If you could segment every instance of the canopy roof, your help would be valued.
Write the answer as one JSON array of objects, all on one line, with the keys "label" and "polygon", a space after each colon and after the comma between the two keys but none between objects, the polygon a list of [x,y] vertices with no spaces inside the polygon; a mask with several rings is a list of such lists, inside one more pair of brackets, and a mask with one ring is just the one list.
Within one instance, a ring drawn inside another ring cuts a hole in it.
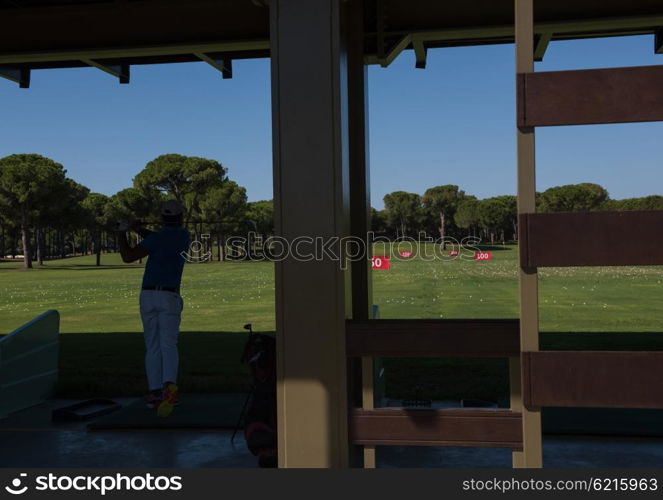
[{"label": "canopy roof", "polygon": [[[265,0],[0,0],[0,15],[4,25],[0,33],[0,70],[20,70],[65,67],[96,66],[118,76],[125,72],[128,80],[128,65],[205,60],[231,77],[231,60],[269,56],[269,8]],[[415,49],[419,67],[425,66],[425,55],[428,48],[513,42],[513,0],[442,1],[436,0],[367,0],[365,4],[365,42],[367,63],[387,65],[404,49]],[[587,37],[658,33],[663,25],[663,2],[656,0],[535,0],[535,28],[538,56],[542,57],[549,41]]]}]

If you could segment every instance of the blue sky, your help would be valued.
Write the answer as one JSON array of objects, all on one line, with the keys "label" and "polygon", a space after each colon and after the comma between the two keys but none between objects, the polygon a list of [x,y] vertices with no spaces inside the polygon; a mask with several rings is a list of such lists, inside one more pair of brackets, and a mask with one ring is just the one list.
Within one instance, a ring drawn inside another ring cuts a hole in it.
[{"label": "blue sky", "polygon": [[[71,177],[100,193],[110,194],[131,185],[133,176],[157,155],[171,152],[215,158],[229,168],[229,177],[246,187],[250,200],[272,198],[269,64],[267,60],[235,61],[233,80],[222,80],[218,72],[204,63],[191,63],[132,67],[132,84],[120,86],[113,77],[93,68],[33,71],[32,87],[26,91],[7,81],[0,81],[0,100],[3,120],[0,124],[0,156],[21,152],[38,152],[63,164]],[[430,186],[452,183],[479,197],[515,192],[515,134],[514,48],[510,45],[429,50],[427,70],[414,69],[414,54],[405,51],[389,68],[369,68],[371,183],[373,205],[381,209],[383,195],[396,189],[420,193]],[[663,194],[663,123],[543,128],[537,130],[537,189],[543,190],[551,186],[579,182],[597,182],[605,186],[613,198]],[[536,71],[662,64],[663,56],[654,54],[652,36],[642,36],[552,43],[543,62],[537,64]]]}]

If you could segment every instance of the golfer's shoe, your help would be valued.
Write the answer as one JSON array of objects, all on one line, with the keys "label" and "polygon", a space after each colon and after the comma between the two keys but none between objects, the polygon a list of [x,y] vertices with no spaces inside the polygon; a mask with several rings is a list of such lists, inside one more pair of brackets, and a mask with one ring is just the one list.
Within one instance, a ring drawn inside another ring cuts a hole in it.
[{"label": "golfer's shoe", "polygon": [[145,396],[146,404],[147,408],[155,409],[158,408],[162,401],[162,399],[161,394],[158,395],[152,392],[150,392]]},{"label": "golfer's shoe", "polygon": [[178,389],[175,384],[171,384],[163,391],[163,399],[159,405],[157,409],[157,415],[160,417],[168,417],[172,413],[173,409],[177,404],[177,395]]}]

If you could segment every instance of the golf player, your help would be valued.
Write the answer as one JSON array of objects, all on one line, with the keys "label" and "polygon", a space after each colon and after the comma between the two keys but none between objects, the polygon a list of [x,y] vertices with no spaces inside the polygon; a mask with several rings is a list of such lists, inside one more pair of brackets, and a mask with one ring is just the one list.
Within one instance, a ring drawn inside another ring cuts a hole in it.
[{"label": "golf player", "polygon": [[128,243],[126,230],[120,232],[119,243],[120,251],[123,261],[129,263],[148,256],[144,272],[140,297],[140,312],[143,325],[146,350],[145,363],[149,391],[147,397],[148,407],[157,408],[158,416],[168,417],[177,403],[177,387],[176,383],[179,358],[177,346],[183,301],[180,295],[180,285],[185,260],[182,254],[188,250],[190,243],[190,235],[183,225],[183,207],[175,199],[163,202],[161,214],[163,228],[157,232],[148,231],[135,222],[130,228],[144,238],[138,245],[132,246]]}]

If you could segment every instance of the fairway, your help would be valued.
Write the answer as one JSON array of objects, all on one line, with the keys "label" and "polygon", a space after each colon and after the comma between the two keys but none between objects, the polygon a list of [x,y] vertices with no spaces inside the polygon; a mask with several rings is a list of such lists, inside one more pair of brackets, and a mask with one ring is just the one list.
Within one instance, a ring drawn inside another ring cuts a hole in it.
[{"label": "fairway", "polygon": [[[22,270],[19,263],[0,263],[0,333],[6,333],[47,309],[58,309],[62,315],[62,333],[123,332],[142,331],[137,305],[143,266],[139,264],[123,264],[117,254],[104,254],[101,268],[94,267],[94,256],[89,256],[50,261],[33,270]],[[376,255],[391,255],[391,270],[373,270],[374,303],[379,305],[381,318],[518,318],[517,275],[517,246],[481,247],[492,252],[492,260],[484,262],[457,258],[427,261],[418,254],[408,259],[400,258],[396,244],[389,248],[377,244]],[[584,268],[557,268],[540,270],[540,330],[550,332],[620,332],[629,331],[652,332],[663,330],[663,267],[588,267]],[[186,265],[182,287],[185,304],[182,321],[182,331],[240,331],[245,323],[252,322],[256,330],[267,331],[275,330],[273,262],[212,262]],[[399,249],[410,249],[409,244],[401,243]]]},{"label": "fairway", "polygon": [[[382,318],[518,318],[517,246],[507,245],[481,246],[492,254],[492,261],[477,261],[462,259],[425,261],[416,257],[412,259],[396,258],[397,248],[385,249],[376,246],[375,253],[392,255],[391,270],[373,270],[374,302],[379,305]],[[544,268],[539,270],[540,331],[548,332],[622,332],[629,331],[656,332],[663,331],[663,267],[644,266],[640,267],[598,267]],[[400,250],[410,250],[409,244],[401,243]]]},{"label": "fairway", "polygon": [[[123,264],[118,254],[104,254],[101,267],[94,267],[94,255],[51,261],[33,270],[21,270],[20,264],[6,263],[0,265],[0,332],[8,332],[46,309],[58,309],[61,315],[61,332],[67,333],[112,332],[134,332],[143,330],[137,306],[143,271],[143,264]],[[185,303],[181,327],[182,331],[239,331],[245,323],[252,322],[257,330],[274,330],[274,301],[273,264],[265,262],[214,262],[202,264],[187,264],[183,276],[182,293]]]},{"label": "fairway", "polygon": [[[144,392],[143,342],[137,304],[142,274],[142,264],[123,264],[117,254],[102,255],[102,268],[95,267],[93,255],[46,262],[45,266],[24,272],[18,263],[0,263],[0,334],[7,333],[46,309],[58,309],[62,316],[61,356],[57,394],[63,397],[137,396]],[[239,361],[246,337],[241,326],[250,321],[258,331],[274,331],[274,264],[269,262],[214,262],[186,265],[182,288],[185,304],[182,322],[180,387],[186,392],[243,392],[249,385],[248,371]],[[663,321],[662,292],[663,268],[655,267],[542,269],[540,275],[541,331],[542,349],[663,349],[663,336],[637,332],[661,332]],[[518,318],[517,246],[481,247],[492,253],[492,260],[484,262],[462,259],[428,261],[416,254],[407,260],[399,256],[399,251],[412,249],[403,242],[398,246],[376,246],[375,255],[391,255],[391,270],[373,270],[374,302],[379,305],[380,318]],[[387,394],[391,397],[427,397],[435,399],[471,397],[508,401],[508,372],[506,359],[384,359]],[[633,332],[599,336],[581,332]]]}]

